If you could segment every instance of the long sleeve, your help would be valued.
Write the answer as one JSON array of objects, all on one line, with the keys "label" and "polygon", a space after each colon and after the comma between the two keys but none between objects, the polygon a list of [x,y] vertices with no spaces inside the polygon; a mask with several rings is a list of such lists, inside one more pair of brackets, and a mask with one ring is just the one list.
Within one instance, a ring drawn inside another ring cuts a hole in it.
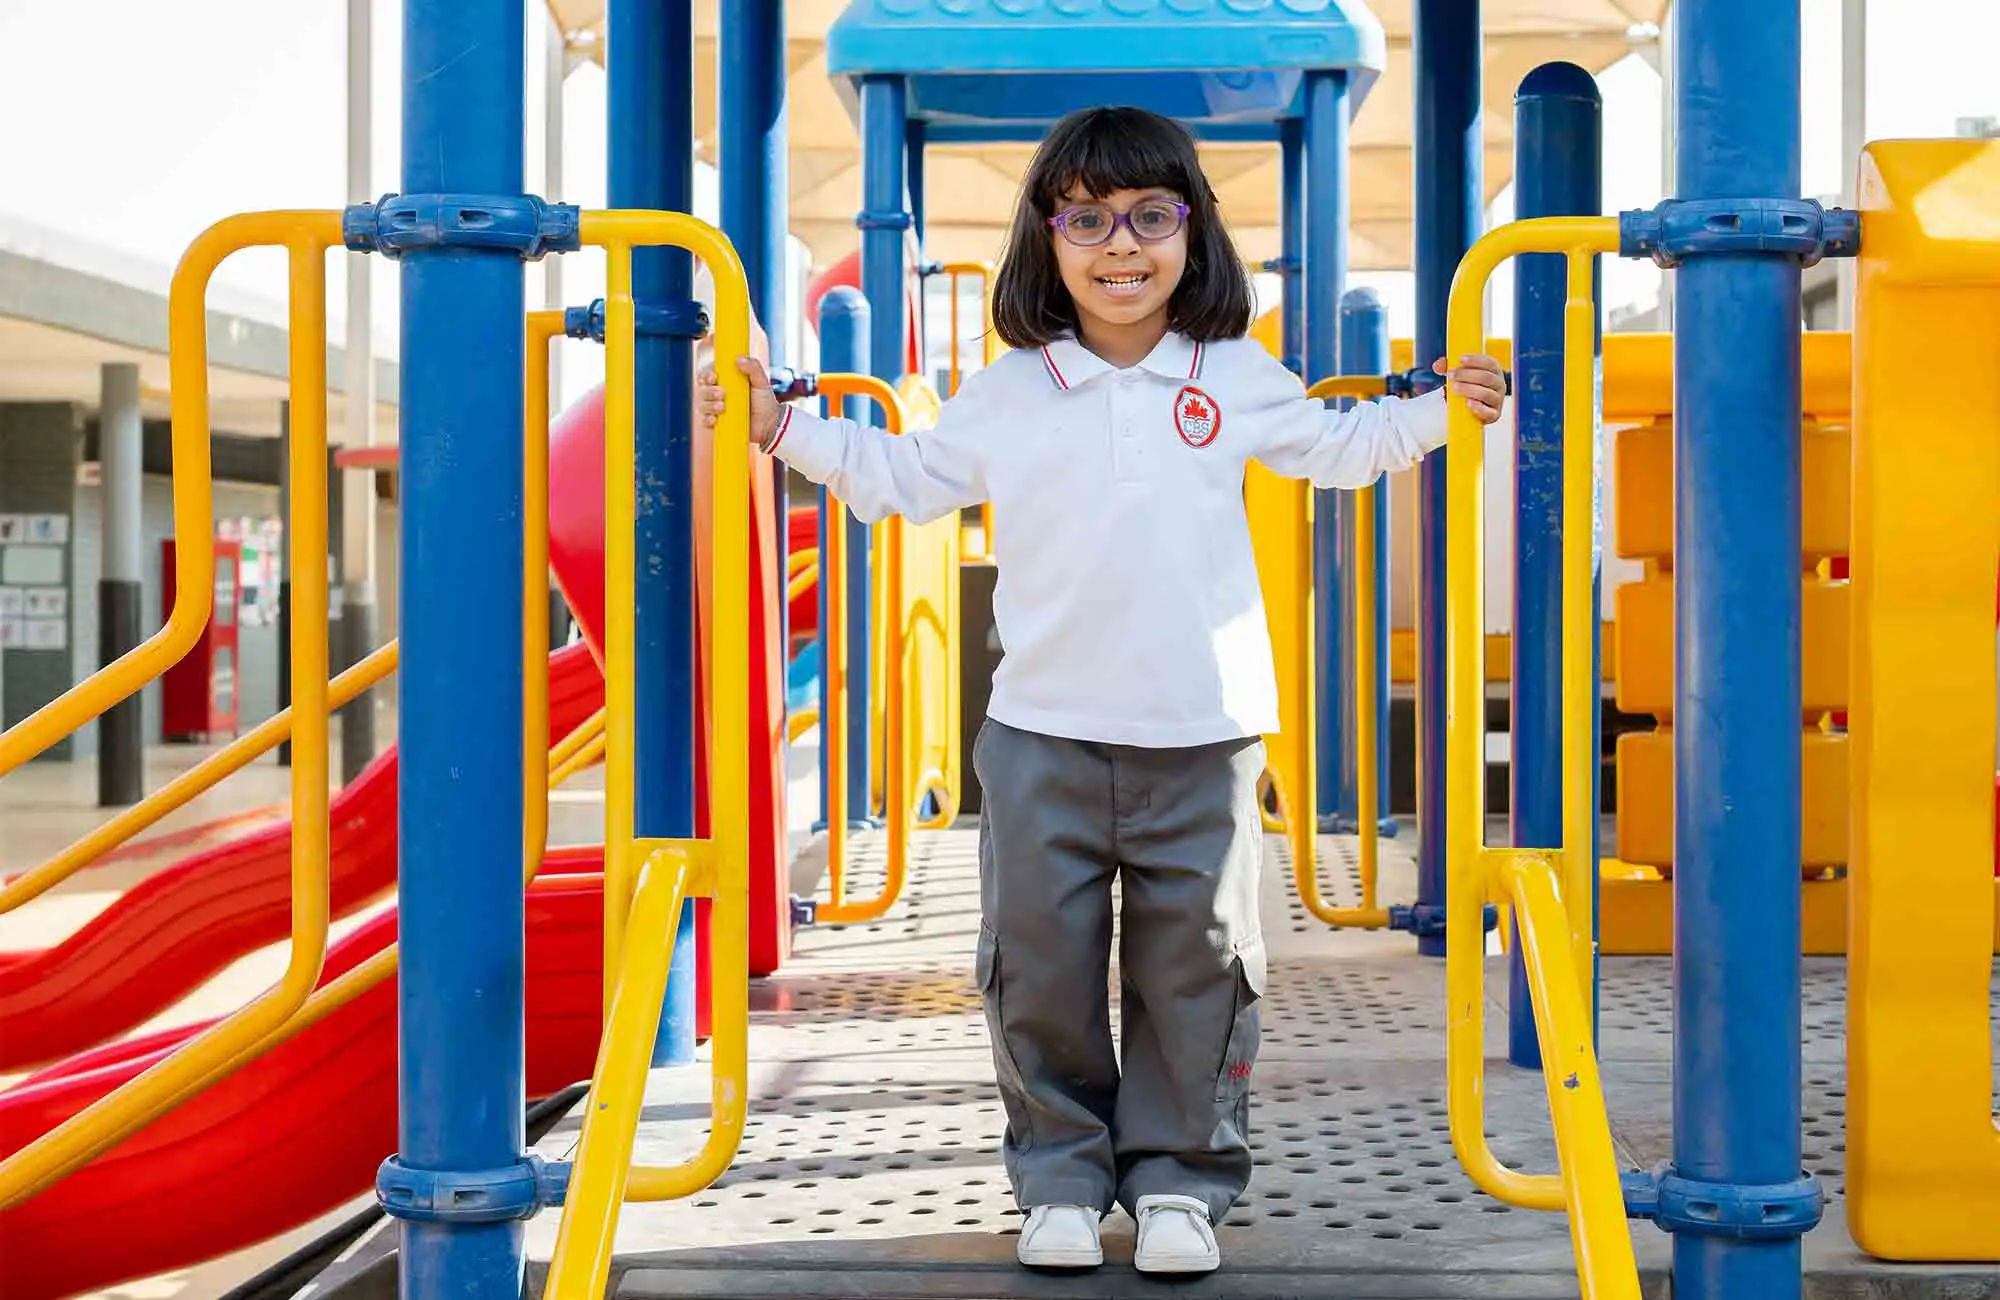
[{"label": "long sleeve", "polygon": [[1254,458],[1279,475],[1310,480],[1316,487],[1354,489],[1368,486],[1382,473],[1408,468],[1447,440],[1448,430],[1446,395],[1442,388],[1412,399],[1387,398],[1361,402],[1346,411],[1335,410],[1308,396],[1297,377],[1266,355],[1249,382],[1247,419],[1254,431]]},{"label": "long sleeve", "polygon": [[869,524],[896,514],[920,525],[985,500],[984,450],[992,432],[983,414],[988,404],[981,400],[983,371],[968,380],[957,397],[943,404],[935,427],[898,436],[842,418],[826,419],[798,406],[787,407],[780,429],[769,450],[814,483],[824,485],[860,520]]}]

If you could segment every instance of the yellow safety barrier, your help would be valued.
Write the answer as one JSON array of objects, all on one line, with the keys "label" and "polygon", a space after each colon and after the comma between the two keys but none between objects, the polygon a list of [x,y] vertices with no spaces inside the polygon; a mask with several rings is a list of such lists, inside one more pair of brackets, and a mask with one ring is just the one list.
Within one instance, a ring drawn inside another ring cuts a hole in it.
[{"label": "yellow safety barrier", "polygon": [[[962,276],[979,277],[982,326],[981,344],[983,365],[991,365],[998,351],[998,338],[993,329],[991,304],[992,298],[993,268],[983,262],[957,262],[944,264],[940,271],[948,277],[949,322],[950,340],[949,348],[947,397],[956,395],[962,380],[959,280]],[[992,504],[988,502],[981,505],[982,551],[974,559],[988,559],[992,556],[993,520]]]},{"label": "yellow safety barrier", "polygon": [[[1991,981],[1996,938],[1995,819],[1995,592],[2000,583],[2000,369],[1971,356],[1940,366],[1940,342],[2000,338],[2000,140],[1876,142],[1863,153],[1858,190],[1865,231],[1858,266],[1855,363],[1852,747],[1853,821],[1849,880],[1846,1219],[1855,1240],[1869,1255],[1896,1260],[2000,1261],[2000,1133],[1994,1121]],[[1911,383],[1920,375],[1926,400],[1910,401]]]},{"label": "yellow safety barrier", "polygon": [[[962,531],[955,516],[925,524],[904,526],[901,583],[902,656],[906,757],[905,773],[916,773],[909,789],[912,815],[928,796],[937,805],[934,814],[915,823],[921,829],[945,829],[957,819],[962,781],[961,655],[960,651]],[[917,376],[906,376],[896,387],[911,431],[934,426],[943,406],[933,386]]]},{"label": "yellow safety barrier", "polygon": [[[643,211],[594,211],[581,214],[580,239],[607,250],[605,430],[606,520],[605,898],[607,1017],[545,1295],[573,1300],[604,1295],[621,1202],[670,1199],[701,1190],[726,1171],[741,1143],[748,1104],[748,773],[739,756],[749,748],[747,589],[750,475],[747,380],[733,367],[719,367],[727,407],[713,432],[708,553],[711,604],[705,621],[702,686],[707,706],[707,839],[667,840],[635,837],[636,682],[635,359],[631,258],[634,247],[665,244],[683,246],[707,267],[715,285],[714,348],[722,358],[750,353],[750,310],[743,268],[729,240],[713,227],[683,214]],[[709,963],[712,1004],[712,1122],[703,1148],[689,1161],[670,1167],[635,1166],[631,1157],[677,922],[686,898],[712,898]]]},{"label": "yellow safety barrier", "polygon": [[292,896],[291,948],[285,973],[276,985],[151,1068],[0,1161],[0,1210],[19,1203],[71,1172],[198,1089],[302,1007],[321,974],[328,934],[328,728],[326,514],[325,262],[327,250],[343,246],[339,212],[271,212],[228,217],[200,235],[181,260],[169,290],[169,327],[173,441],[177,468],[187,468],[188,486],[175,474],[177,535],[188,543],[177,590],[200,594],[177,602],[163,631],[0,736],[0,776],[147,684],[181,656],[208,621],[212,602],[213,551],[208,454],[207,286],[215,270],[229,254],[249,247],[282,247],[288,255],[291,412],[289,561],[296,597],[291,652],[293,749],[291,866]]},{"label": "yellow safety barrier", "polygon": [[[828,716],[825,720],[829,903],[818,907],[815,919],[824,924],[857,924],[881,918],[898,902],[907,877],[910,832],[907,744],[886,745],[883,783],[887,874],[882,892],[872,899],[854,903],[847,898],[848,827],[853,810],[847,808],[849,718],[855,705],[853,685],[848,676],[848,648],[852,634],[847,613],[848,544],[844,505],[829,490],[827,497],[826,625],[822,640]],[[833,401],[849,397],[871,398],[881,407],[887,433],[899,437],[906,428],[904,403],[886,381],[867,375],[837,373],[820,375],[819,394]],[[881,610],[900,611],[903,607],[905,520],[893,515],[879,526]],[[883,710],[875,735],[903,737],[906,674],[899,671],[881,675]],[[901,618],[886,615],[873,620],[881,631],[875,658],[879,665],[902,665],[905,641]],[[870,708],[866,682],[860,707]]]},{"label": "yellow safety barrier", "polygon": [[[1467,252],[1454,277],[1448,308],[1448,354],[1456,356],[1481,351],[1484,290],[1493,271],[1510,257],[1532,253],[1563,254],[1569,267],[1565,330],[1563,629],[1563,844],[1556,848],[1487,848],[1484,843],[1483,427],[1461,398],[1449,400],[1446,757],[1447,828],[1447,1057],[1450,1127],[1455,1150],[1473,1182],[1500,1200],[1528,1208],[1566,1210],[1585,1300],[1638,1300],[1638,1276],[1594,1047],[1587,995],[1592,973],[1593,800],[1596,758],[1591,742],[1597,701],[1592,649],[1591,593],[1596,472],[1595,257],[1619,248],[1617,220],[1604,218],[1544,218],[1512,222],[1485,235]],[[1509,902],[1518,918],[1558,1155],[1558,1175],[1528,1175],[1507,1169],[1493,1155],[1484,1130],[1484,907],[1491,898]]]},{"label": "yellow safety barrier", "polygon": [[[595,744],[601,749],[602,709],[547,752],[547,621],[541,604],[546,576],[548,500],[548,422],[547,345],[562,333],[563,319],[559,311],[530,314],[524,469],[524,741],[535,756],[524,765],[524,886],[536,877],[547,849],[548,792],[576,770],[572,760]],[[190,1075],[148,1113],[137,1113],[96,1151],[115,1143],[251,1061],[296,1036],[394,974],[398,966],[398,946],[391,945],[307,997],[298,1010],[200,1077]],[[101,829],[120,832],[114,837],[102,835],[94,853],[80,852],[93,838],[81,840],[57,860],[75,859],[75,869],[215,784],[294,734],[294,711],[287,708]],[[326,708],[336,708],[392,673],[398,662],[398,643],[392,640],[326,686]],[[23,1200],[93,1158],[94,1151],[20,1195]]]}]

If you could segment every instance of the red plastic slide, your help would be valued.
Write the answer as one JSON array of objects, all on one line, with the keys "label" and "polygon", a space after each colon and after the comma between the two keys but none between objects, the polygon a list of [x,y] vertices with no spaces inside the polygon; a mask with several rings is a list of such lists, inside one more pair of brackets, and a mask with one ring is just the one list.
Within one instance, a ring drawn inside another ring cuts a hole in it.
[{"label": "red plastic slide", "polygon": [[[180,1001],[232,962],[264,946],[283,941],[290,932],[290,823],[257,831],[188,858],[132,887],[75,933],[45,950],[12,955],[0,968],[0,1071],[15,1072],[62,1058],[128,1032]],[[338,793],[331,805],[329,865],[333,916],[347,915],[393,887],[396,879],[397,755],[392,747]],[[580,645],[558,650],[549,661],[552,741],[584,721],[603,704],[603,679],[587,647]]]},{"label": "red plastic slide", "polygon": [[[396,985],[392,978],[183,1105],[77,1173],[0,1216],[0,1293],[12,1300],[40,1300],[94,1290],[238,1250],[336,1208],[373,1187],[377,1167],[397,1146]],[[590,1077],[600,1029],[602,916],[601,855],[588,849],[554,852],[527,894],[527,1089],[531,1099]],[[111,1046],[65,1063],[0,1094],[0,1153],[9,1153],[142,1071],[200,1029],[201,1025]],[[347,936],[330,952],[324,981],[331,980],[395,940],[395,914],[386,912]]]}]

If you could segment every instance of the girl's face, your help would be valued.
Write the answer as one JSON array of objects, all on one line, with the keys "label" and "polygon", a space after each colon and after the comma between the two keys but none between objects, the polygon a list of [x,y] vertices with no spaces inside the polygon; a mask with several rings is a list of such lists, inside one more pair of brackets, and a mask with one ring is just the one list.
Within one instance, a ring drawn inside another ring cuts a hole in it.
[{"label": "girl's face", "polygon": [[1120,189],[1098,200],[1072,190],[1058,204],[1055,228],[1050,232],[1061,277],[1084,323],[1123,328],[1155,324],[1164,327],[1171,299],[1185,269],[1187,257],[1186,209],[1179,196],[1165,189]]}]

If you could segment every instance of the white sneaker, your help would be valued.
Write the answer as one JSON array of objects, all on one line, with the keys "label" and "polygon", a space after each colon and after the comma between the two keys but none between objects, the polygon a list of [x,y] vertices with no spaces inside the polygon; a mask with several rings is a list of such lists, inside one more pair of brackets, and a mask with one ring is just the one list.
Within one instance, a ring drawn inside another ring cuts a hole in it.
[{"label": "white sneaker", "polygon": [[1022,1265],[1034,1268],[1094,1268],[1102,1263],[1102,1251],[1099,1233],[1100,1214],[1091,1207],[1075,1205],[1040,1205],[1032,1208],[1021,1231],[1017,1247],[1017,1258]]},{"label": "white sneaker", "polygon": [[1134,1263],[1138,1272],[1153,1274],[1197,1274],[1211,1272],[1220,1266],[1220,1254],[1205,1202],[1196,1198],[1170,1195],[1156,1195],[1141,1197],[1137,1204],[1138,1232]]}]

